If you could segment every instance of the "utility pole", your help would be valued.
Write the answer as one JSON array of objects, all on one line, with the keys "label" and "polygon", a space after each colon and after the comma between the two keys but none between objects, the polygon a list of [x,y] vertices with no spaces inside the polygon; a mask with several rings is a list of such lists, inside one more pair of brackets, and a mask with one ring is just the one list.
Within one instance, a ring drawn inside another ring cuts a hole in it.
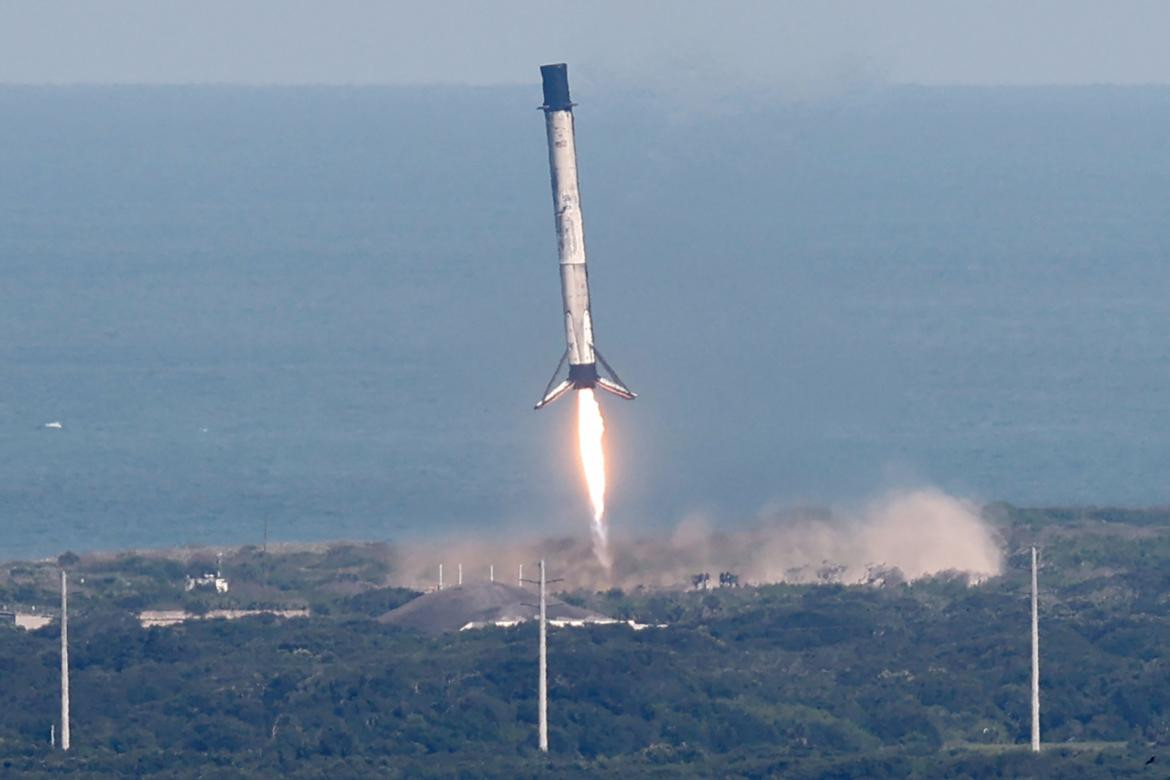
[{"label": "utility pole", "polygon": [[441,562],[438,567],[438,590],[442,592],[443,586],[443,565]]},{"label": "utility pole", "polygon": [[[563,580],[550,580],[544,573],[544,559],[541,558],[541,578],[536,581],[521,579],[521,586],[526,582],[541,586],[541,600],[538,605],[541,610],[541,645],[539,670],[536,685],[537,699],[537,732],[541,751],[549,753],[549,608],[548,587],[551,582],[559,582]],[[524,605],[530,607],[535,605]]]},{"label": "utility pole", "polygon": [[458,578],[458,584],[461,588],[463,584],[463,570],[462,565],[460,562],[457,566]]},{"label": "utility pole", "polygon": [[1039,688],[1039,646],[1038,623],[1038,596],[1037,549],[1034,545],[1031,550],[1032,561],[1031,578],[1031,635],[1032,641],[1031,652],[1031,713],[1032,717],[1031,738],[1031,750],[1035,753],[1040,752],[1040,711]]},{"label": "utility pole", "polygon": [[523,588],[524,584],[523,573],[523,564],[519,564],[518,577],[518,587]]},{"label": "utility pole", "polygon": [[[547,584],[563,581],[559,579],[549,581],[546,576],[545,563],[543,559],[539,562],[540,578],[532,584],[539,584],[539,661],[538,684],[538,741],[539,749],[543,752],[548,752],[548,718],[547,677],[547,599],[546,592]],[[522,584],[529,581],[521,580]]]},{"label": "utility pole", "polygon": [[60,634],[61,644],[60,658],[61,662],[61,748],[64,752],[70,749],[70,715],[69,682],[68,633],[67,573],[63,567],[61,573],[61,630]]},{"label": "utility pole", "polygon": [[547,632],[546,623],[547,618],[546,601],[546,576],[544,559],[540,560],[539,630],[539,683],[538,687],[539,697],[539,749],[543,752],[548,752],[547,693],[547,649],[546,636]]},{"label": "utility pole", "polygon": [[494,564],[489,564],[489,581],[494,584]]}]

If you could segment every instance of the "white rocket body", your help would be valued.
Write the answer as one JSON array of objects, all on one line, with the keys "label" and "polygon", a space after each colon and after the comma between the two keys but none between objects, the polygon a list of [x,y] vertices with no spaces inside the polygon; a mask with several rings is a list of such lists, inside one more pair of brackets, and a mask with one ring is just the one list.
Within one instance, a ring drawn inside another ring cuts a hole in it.
[{"label": "white rocket body", "polygon": [[571,110],[546,111],[546,118],[552,187],[565,321],[568,362],[570,367],[595,364],[583,224],[576,164],[574,121]]},{"label": "white rocket body", "polygon": [[[540,409],[573,389],[600,387],[627,400],[637,396],[625,386],[595,348],[590,303],[586,254],[576,153],[574,120],[567,82],[567,68],[563,63],[541,67],[545,101],[542,109],[545,113],[554,211],[557,237],[566,340],[566,350],[536,409]],[[567,361],[569,375],[558,383],[557,379]],[[610,376],[601,376],[596,368],[599,362]]]}]

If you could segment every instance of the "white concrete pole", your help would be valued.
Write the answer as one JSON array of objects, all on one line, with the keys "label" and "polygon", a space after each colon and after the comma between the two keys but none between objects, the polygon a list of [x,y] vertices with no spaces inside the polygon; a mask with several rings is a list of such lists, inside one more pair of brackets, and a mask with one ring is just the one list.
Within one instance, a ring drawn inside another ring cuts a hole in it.
[{"label": "white concrete pole", "polygon": [[494,583],[494,563],[489,566],[489,581]]},{"label": "white concrete pole", "polygon": [[69,681],[67,594],[67,572],[62,568],[61,575],[61,727],[61,748],[64,752],[70,749],[70,714]]},{"label": "white concrete pole", "polygon": [[522,588],[524,587],[523,574],[523,564],[520,563],[518,573],[518,587]]},{"label": "white concrete pole", "polygon": [[457,565],[457,582],[459,586],[463,586],[463,572],[462,565],[461,563]]},{"label": "white concrete pole", "polygon": [[440,563],[438,569],[438,589],[440,592],[443,588],[443,565],[444,564]]},{"label": "white concrete pole", "polygon": [[547,694],[546,610],[546,583],[545,566],[543,558],[540,562],[539,634],[539,677],[538,690],[539,702],[538,706],[539,728],[539,748],[543,753],[548,751]]},{"label": "white concrete pole", "polygon": [[1031,738],[1031,748],[1033,752],[1040,752],[1040,711],[1039,688],[1039,646],[1038,623],[1038,592],[1037,551],[1036,547],[1032,547],[1031,635],[1032,640],[1031,671],[1031,713],[1032,717]]}]

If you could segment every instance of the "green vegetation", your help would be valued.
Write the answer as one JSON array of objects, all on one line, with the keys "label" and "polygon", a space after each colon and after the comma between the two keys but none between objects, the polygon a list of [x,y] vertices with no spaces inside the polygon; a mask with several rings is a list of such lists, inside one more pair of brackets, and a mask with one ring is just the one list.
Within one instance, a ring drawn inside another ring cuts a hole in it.
[{"label": "green vegetation", "polygon": [[[142,598],[184,606],[183,578],[208,563],[134,556],[77,563],[79,608],[71,624],[74,750],[66,757],[48,750],[48,733],[57,713],[57,624],[35,632],[0,630],[0,765],[25,778],[77,772],[86,776],[493,777],[584,776],[663,777],[1156,777],[1170,756],[1170,668],[1164,659],[1170,633],[1170,512],[1024,511],[998,505],[991,512],[1012,555],[1004,576],[973,588],[951,577],[885,588],[781,585],[702,592],[616,591],[568,594],[566,598],[615,615],[671,623],[669,628],[634,631],[625,626],[554,630],[550,639],[550,756],[535,751],[535,626],[471,631],[430,640],[369,619],[414,595],[390,586],[393,556],[373,545],[266,556],[247,548],[224,559],[240,583],[239,592],[200,595],[212,607],[218,599],[313,606],[314,618],[193,621],[173,628],[142,629],[126,607]],[[1027,752],[1029,651],[1026,544],[1043,544],[1043,687],[1045,752],[1039,758]],[[9,565],[0,598],[50,606],[56,596],[51,566]]]},{"label": "green vegetation", "polygon": [[[394,553],[386,544],[342,544],[269,552],[249,545],[226,553],[220,558],[209,550],[122,554],[79,557],[66,552],[71,573],[71,604],[82,613],[176,609],[202,614],[214,609],[272,609],[309,608],[317,615],[376,617],[418,594],[407,589],[387,587]],[[55,609],[59,598],[58,568],[55,562],[9,564],[0,574],[0,604]],[[228,593],[217,593],[213,587],[186,588],[188,578],[216,573],[218,567],[231,584]]]}]

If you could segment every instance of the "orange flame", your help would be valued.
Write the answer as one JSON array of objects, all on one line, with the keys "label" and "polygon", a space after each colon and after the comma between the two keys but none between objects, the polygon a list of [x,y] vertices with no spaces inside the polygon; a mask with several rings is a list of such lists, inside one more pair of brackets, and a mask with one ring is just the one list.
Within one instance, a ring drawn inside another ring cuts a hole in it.
[{"label": "orange flame", "polygon": [[600,408],[592,389],[580,389],[578,393],[578,429],[580,454],[587,487],[593,510],[593,533],[595,553],[602,565],[608,569],[611,564],[608,542],[608,534],[604,519],[606,482],[605,459],[603,445],[604,423]]}]

